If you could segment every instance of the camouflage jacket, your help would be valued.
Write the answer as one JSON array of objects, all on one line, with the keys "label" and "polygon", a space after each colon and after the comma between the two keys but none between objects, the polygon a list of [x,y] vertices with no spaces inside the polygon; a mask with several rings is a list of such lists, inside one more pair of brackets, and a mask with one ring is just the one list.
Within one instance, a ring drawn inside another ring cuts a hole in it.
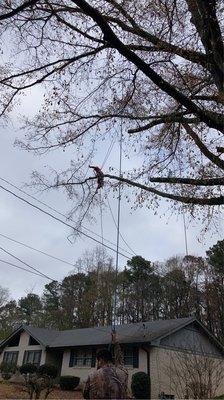
[{"label": "camouflage jacket", "polygon": [[114,347],[115,353],[115,365],[110,364],[106,365],[90,374],[87,379],[84,390],[84,399],[127,399],[127,389],[128,373],[123,363],[123,356],[119,344],[116,342]]}]

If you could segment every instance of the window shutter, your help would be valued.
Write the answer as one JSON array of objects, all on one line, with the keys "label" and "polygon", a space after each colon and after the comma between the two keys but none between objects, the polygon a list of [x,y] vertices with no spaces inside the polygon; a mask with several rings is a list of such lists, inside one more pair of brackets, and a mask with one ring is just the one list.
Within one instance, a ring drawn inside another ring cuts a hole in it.
[{"label": "window shutter", "polygon": [[33,362],[34,364],[39,366],[40,364],[42,351],[36,351],[35,353],[34,351]]},{"label": "window shutter", "polygon": [[23,364],[26,364],[27,362],[27,351],[24,352],[23,360]]},{"label": "window shutter", "polygon": [[133,368],[139,368],[139,351],[138,347],[133,347]]},{"label": "window shutter", "polygon": [[70,356],[69,367],[73,367],[74,366],[75,354],[75,350],[73,349],[71,349]]},{"label": "window shutter", "polygon": [[15,364],[16,365],[18,360],[18,356],[19,352],[17,351],[18,352],[14,352],[13,359],[13,364]]},{"label": "window shutter", "polygon": [[92,350],[92,355],[91,368],[94,368],[96,364],[96,350],[94,347]]}]

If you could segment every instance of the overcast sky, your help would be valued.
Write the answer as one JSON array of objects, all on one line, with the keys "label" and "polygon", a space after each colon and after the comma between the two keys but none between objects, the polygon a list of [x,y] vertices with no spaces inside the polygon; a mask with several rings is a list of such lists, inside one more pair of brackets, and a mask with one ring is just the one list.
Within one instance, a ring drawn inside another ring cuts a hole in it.
[{"label": "overcast sky", "polygon": [[[36,210],[0,189],[0,233],[16,240],[65,260],[73,264],[82,254],[85,250],[93,249],[96,244],[91,240],[84,237],[77,239],[73,244],[66,238],[72,233],[70,229]],[[35,89],[23,102],[18,111],[12,114],[12,120],[7,127],[0,127],[1,141],[0,153],[1,167],[0,177],[8,180],[63,213],[67,213],[72,205],[63,194],[58,191],[39,193],[29,188],[24,188],[24,184],[30,182],[30,176],[33,170],[38,170],[46,174],[49,167],[62,168],[70,158],[71,153],[55,152],[47,156],[37,157],[14,146],[15,138],[23,138],[24,132],[18,130],[18,120],[19,114],[31,114],[39,105],[38,89]],[[174,255],[180,255],[185,253],[184,229],[182,216],[170,216],[170,212],[160,218],[151,210],[143,208],[131,213],[127,203],[122,199],[121,220],[121,232],[127,242],[136,253],[152,261],[158,260],[162,261]],[[52,259],[12,242],[0,236],[0,246],[46,274],[54,279],[60,280],[72,270],[72,266],[63,263]],[[17,269],[0,262],[1,279],[0,285],[9,289],[12,298],[18,298],[25,295],[31,291],[40,294],[48,280]],[[210,232],[201,243],[199,239],[201,226],[191,224],[187,229],[188,247],[190,254],[204,256],[206,250],[218,240],[223,239],[223,225],[220,219],[219,232]],[[109,211],[103,211],[103,229],[104,237],[116,243],[116,229]],[[105,170],[111,165],[116,167],[118,163],[118,150],[115,146],[105,166]],[[85,226],[100,234],[100,211],[96,210],[96,222],[92,225],[85,221]],[[0,259],[24,266],[0,249]],[[105,143],[105,148],[98,152],[96,161],[100,166],[109,143]],[[110,202],[114,213],[116,216],[117,199],[111,196]],[[125,257],[119,257],[120,269],[127,263]],[[161,214],[166,213],[167,204],[162,202],[160,209]],[[1,184],[19,194],[19,192],[0,181]],[[127,248],[121,240],[120,246]]]}]

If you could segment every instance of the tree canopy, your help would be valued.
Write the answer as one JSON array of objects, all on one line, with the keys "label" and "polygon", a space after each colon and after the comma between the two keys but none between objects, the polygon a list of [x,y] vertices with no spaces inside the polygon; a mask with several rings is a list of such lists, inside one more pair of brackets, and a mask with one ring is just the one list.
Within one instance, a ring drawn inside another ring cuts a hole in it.
[{"label": "tree canopy", "polygon": [[86,213],[98,195],[95,179],[87,169],[96,149],[107,139],[116,141],[116,128],[122,120],[124,154],[131,159],[134,153],[138,155],[139,161],[132,168],[122,171],[122,177],[112,171],[104,171],[105,186],[116,185],[120,181],[124,187],[134,188],[137,203],[156,201],[161,197],[172,201],[176,208],[180,204],[189,209],[192,213],[200,207],[210,216],[224,203],[223,188],[224,182],[223,108],[223,50],[222,27],[223,21],[221,0],[169,0],[137,1],[95,0],[90,2],[83,0],[2,0],[0,7],[0,30],[2,41],[7,39],[8,49],[2,46],[4,64],[0,69],[1,98],[0,102],[2,119],[11,110],[18,97],[32,87],[42,84],[45,88],[43,107],[33,119],[26,118],[24,123],[27,133],[25,140],[19,143],[28,150],[43,153],[50,150],[72,146],[76,152],[69,168],[63,172],[55,171],[55,179],[51,183],[39,175],[39,179],[44,185],[65,188],[71,196],[78,196],[78,206],[89,204]]}]

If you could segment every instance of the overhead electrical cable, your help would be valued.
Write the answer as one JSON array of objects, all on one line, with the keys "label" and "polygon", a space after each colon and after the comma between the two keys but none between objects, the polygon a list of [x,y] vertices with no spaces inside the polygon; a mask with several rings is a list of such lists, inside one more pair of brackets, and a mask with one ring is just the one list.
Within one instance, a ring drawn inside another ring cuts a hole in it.
[{"label": "overhead electrical cable", "polygon": [[[117,306],[117,302],[118,292],[117,294],[118,288],[118,277],[119,257],[119,250],[120,230],[120,224],[121,204],[121,181],[119,181],[118,186],[118,198],[117,219],[117,248],[116,253],[115,274],[115,282],[114,303],[114,317],[112,323],[112,331],[116,331],[116,320]],[[119,142],[119,177],[122,177],[122,151],[123,131],[123,119],[121,119],[120,144]]]},{"label": "overhead electrical cable", "polygon": [[[40,200],[34,196],[21,189],[17,186],[9,181],[1,177],[0,176],[0,180],[1,180],[19,191],[20,192],[31,198],[44,206],[52,211],[53,211],[67,220],[68,220],[67,216],[56,209],[55,208]],[[101,240],[101,235],[96,233],[88,228],[82,225],[81,228],[100,238]],[[107,239],[104,238],[104,242],[106,242],[112,245],[116,248],[116,244]],[[133,256],[133,254],[121,247],[118,248],[123,251],[124,251],[131,256]],[[84,234],[85,236],[85,233],[80,231],[80,233]],[[75,221],[71,220],[71,221],[75,223]],[[78,231],[78,227],[76,230]],[[116,251],[115,249],[112,251]],[[75,227],[72,228],[75,229]]]},{"label": "overhead electrical cable", "polygon": [[[10,193],[17,198],[27,203],[42,212],[48,215],[62,223],[72,228],[73,229],[77,229],[72,226],[57,218],[52,215],[44,210],[43,210],[37,206],[36,206],[12,192],[8,189],[7,189],[0,185],[0,188]],[[53,256],[50,257],[55,258],[70,265],[70,263],[60,259]],[[170,278],[171,281],[175,283],[177,283],[179,282],[172,278]],[[20,244],[22,244],[23,243],[14,240],[8,237],[11,240],[16,242]],[[167,275],[159,273],[159,276],[164,277]],[[121,253],[118,253],[128,259],[131,259]],[[32,246],[27,246],[24,244],[22,245],[24,245],[29,248],[31,248],[31,247]],[[102,242],[98,241],[98,243],[102,245]],[[0,234],[0,236],[7,237],[4,235]],[[72,263],[71,266],[75,267]],[[50,256],[50,255],[46,253],[46,255]],[[40,250],[35,249],[36,251],[38,251]],[[114,251],[116,250],[112,249],[110,249]],[[45,253],[41,251],[40,251],[42,253]],[[94,241],[94,238],[90,238],[93,239]],[[40,274],[42,275],[41,271]],[[54,279],[49,278],[52,280]]]},{"label": "overhead electrical cable", "polygon": [[[42,209],[42,208],[32,203],[20,196],[15,193],[9,189],[6,188],[1,185],[0,184],[0,188],[5,191],[9,193],[18,199],[29,205],[34,208],[45,214],[49,216],[55,220],[61,223],[79,233],[101,245],[102,243],[101,241],[83,232],[69,223],[64,221],[47,211]],[[116,253],[117,253],[117,250],[116,250],[110,246],[104,243],[103,246]],[[118,253],[127,259],[131,259],[128,256],[120,252]]]},{"label": "overhead electrical cable", "polygon": [[25,265],[29,268],[40,274],[44,277],[48,279],[49,280],[53,281],[56,280],[49,277],[49,276],[40,271],[24,261],[19,258],[13,254],[2,247],[0,245],[0,250],[1,250],[12,257],[13,258]]},{"label": "overhead electrical cable", "polygon": [[101,188],[100,191],[100,217],[101,233],[101,238],[102,246],[104,245],[104,241],[103,228],[103,214],[102,197]]},{"label": "overhead electrical cable", "polygon": [[70,266],[75,267],[75,265],[70,262],[69,262],[58,257],[54,256],[39,249],[37,249],[31,246],[19,241],[12,238],[10,238],[10,237],[0,233],[0,236],[6,239],[23,246],[27,248],[37,252],[41,254],[45,255],[51,258],[61,262]]},{"label": "overhead electrical cable", "polygon": [[112,137],[112,140],[109,146],[106,154],[102,164],[101,166],[101,170],[103,168],[110,155],[113,148],[115,144],[116,140],[116,136],[115,135],[113,139]]},{"label": "overhead electrical cable", "polygon": [[0,262],[4,263],[16,268],[27,272],[33,274],[42,278],[44,278],[43,275],[33,271],[20,266],[14,264],[8,261],[0,259]]},{"label": "overhead electrical cable", "polygon": [[[117,230],[117,224],[114,216],[113,213],[111,206],[109,202],[109,199],[107,198],[108,205],[113,221],[116,228]],[[129,249],[134,255],[137,255],[133,249],[132,249],[124,238],[124,237],[121,233],[120,231],[120,236],[123,241]]]},{"label": "overhead electrical cable", "polygon": [[183,213],[183,222],[184,230],[185,246],[186,256],[188,256],[188,245],[187,232],[186,221],[184,211]]}]

